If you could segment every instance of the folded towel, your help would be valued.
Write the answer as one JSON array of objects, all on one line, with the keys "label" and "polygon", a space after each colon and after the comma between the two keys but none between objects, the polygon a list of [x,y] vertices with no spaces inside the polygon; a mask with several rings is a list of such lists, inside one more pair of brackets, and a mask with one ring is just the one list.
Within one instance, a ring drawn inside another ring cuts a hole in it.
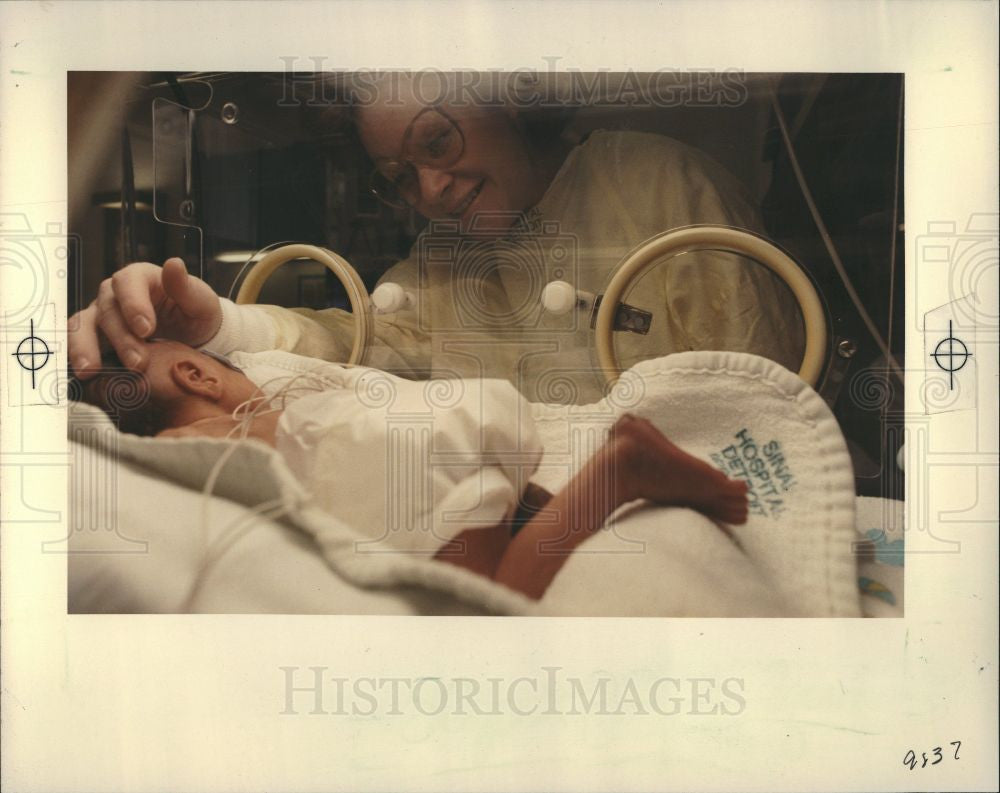
[{"label": "folded towel", "polygon": [[679,447],[749,484],[750,516],[745,526],[720,527],[689,510],[651,507],[626,509],[611,518],[605,531],[579,548],[560,572],[543,600],[555,611],[592,614],[667,613],[686,616],[735,614],[807,616],[860,616],[854,548],[854,485],[852,469],[842,432],[822,399],[798,377],[772,361],[750,354],[697,351],[642,362],[625,372],[605,399],[588,407],[537,405],[532,413],[545,453],[534,481],[552,490],[558,488],[581,466],[620,414],[628,412],[647,418]]}]

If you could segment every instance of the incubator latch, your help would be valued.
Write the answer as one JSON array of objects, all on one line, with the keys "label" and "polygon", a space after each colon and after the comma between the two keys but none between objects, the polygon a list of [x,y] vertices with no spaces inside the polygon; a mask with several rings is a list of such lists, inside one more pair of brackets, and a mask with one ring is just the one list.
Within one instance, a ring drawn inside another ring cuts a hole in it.
[{"label": "incubator latch", "polygon": [[[625,303],[620,303],[616,310],[613,330],[618,331],[626,331],[643,335],[648,334],[652,320],[652,313],[629,305]],[[591,328],[595,327],[598,310],[603,298],[603,294],[596,299],[590,321]]]},{"label": "incubator latch", "polygon": [[[570,284],[564,281],[554,281],[547,284],[542,294],[543,307],[549,312],[556,315],[562,315],[574,309],[590,311],[590,327],[594,328],[598,311],[603,297],[581,290],[577,290]],[[617,308],[614,324],[614,331],[627,331],[644,335],[649,333],[653,314],[621,302]]]}]

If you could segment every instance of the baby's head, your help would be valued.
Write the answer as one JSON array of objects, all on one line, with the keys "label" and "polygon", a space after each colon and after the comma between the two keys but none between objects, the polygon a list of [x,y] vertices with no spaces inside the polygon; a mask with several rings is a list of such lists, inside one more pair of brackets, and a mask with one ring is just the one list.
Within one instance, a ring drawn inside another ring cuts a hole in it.
[{"label": "baby's head", "polygon": [[243,373],[222,357],[194,349],[181,343],[167,340],[151,340],[148,344],[146,369],[141,372],[132,371],[123,366],[114,355],[107,355],[102,361],[102,372],[81,383],[83,401],[99,407],[115,420],[122,431],[145,436],[153,436],[167,429],[185,426],[196,420],[230,413],[240,404],[255,395],[256,387]]}]

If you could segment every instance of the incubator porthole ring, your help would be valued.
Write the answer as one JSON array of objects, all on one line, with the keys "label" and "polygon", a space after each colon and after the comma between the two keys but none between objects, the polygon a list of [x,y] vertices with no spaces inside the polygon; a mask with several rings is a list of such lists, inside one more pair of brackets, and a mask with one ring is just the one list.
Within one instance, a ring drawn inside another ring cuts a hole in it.
[{"label": "incubator porthole ring", "polygon": [[822,303],[810,279],[796,262],[779,248],[756,234],[725,226],[692,226],[666,232],[651,238],[630,254],[615,271],[605,291],[595,322],[595,340],[598,359],[606,381],[612,383],[621,375],[621,370],[614,349],[613,334],[616,311],[630,285],[652,266],[664,259],[699,250],[723,251],[745,256],[768,267],[787,284],[799,304],[804,320],[806,341],[803,359],[798,376],[814,388],[821,375],[826,356],[827,340],[827,325]]},{"label": "incubator porthole ring", "polygon": [[349,298],[354,319],[355,333],[351,355],[347,363],[354,365],[363,365],[368,348],[372,323],[367,291],[362,280],[354,268],[343,258],[329,250],[306,244],[290,244],[275,249],[269,252],[256,263],[244,279],[236,299],[236,304],[251,304],[257,301],[264,283],[280,266],[294,259],[309,259],[319,262],[331,270],[345,288]]}]

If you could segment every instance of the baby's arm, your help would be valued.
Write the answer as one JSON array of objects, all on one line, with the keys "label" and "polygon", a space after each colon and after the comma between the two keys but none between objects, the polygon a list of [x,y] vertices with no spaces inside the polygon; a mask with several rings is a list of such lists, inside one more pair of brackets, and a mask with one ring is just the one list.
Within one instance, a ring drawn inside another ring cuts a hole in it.
[{"label": "baby's arm", "polygon": [[629,479],[625,465],[629,459],[628,441],[615,427],[609,439],[563,489],[558,492],[510,542],[494,573],[495,580],[534,599],[540,599],[572,551],[599,529],[616,508],[639,497],[628,485]]},{"label": "baby's arm", "polygon": [[511,542],[511,535],[515,526],[520,525],[526,527],[532,518],[553,498],[548,491],[529,482],[521,497],[516,514],[493,527],[470,529],[461,532],[437,552],[436,557],[490,578],[494,578],[498,567]]},{"label": "baby's arm", "polygon": [[511,525],[508,519],[495,526],[486,528],[467,529],[461,532],[438,551],[434,558],[445,561],[492,579],[495,575],[498,566],[510,542]]}]

